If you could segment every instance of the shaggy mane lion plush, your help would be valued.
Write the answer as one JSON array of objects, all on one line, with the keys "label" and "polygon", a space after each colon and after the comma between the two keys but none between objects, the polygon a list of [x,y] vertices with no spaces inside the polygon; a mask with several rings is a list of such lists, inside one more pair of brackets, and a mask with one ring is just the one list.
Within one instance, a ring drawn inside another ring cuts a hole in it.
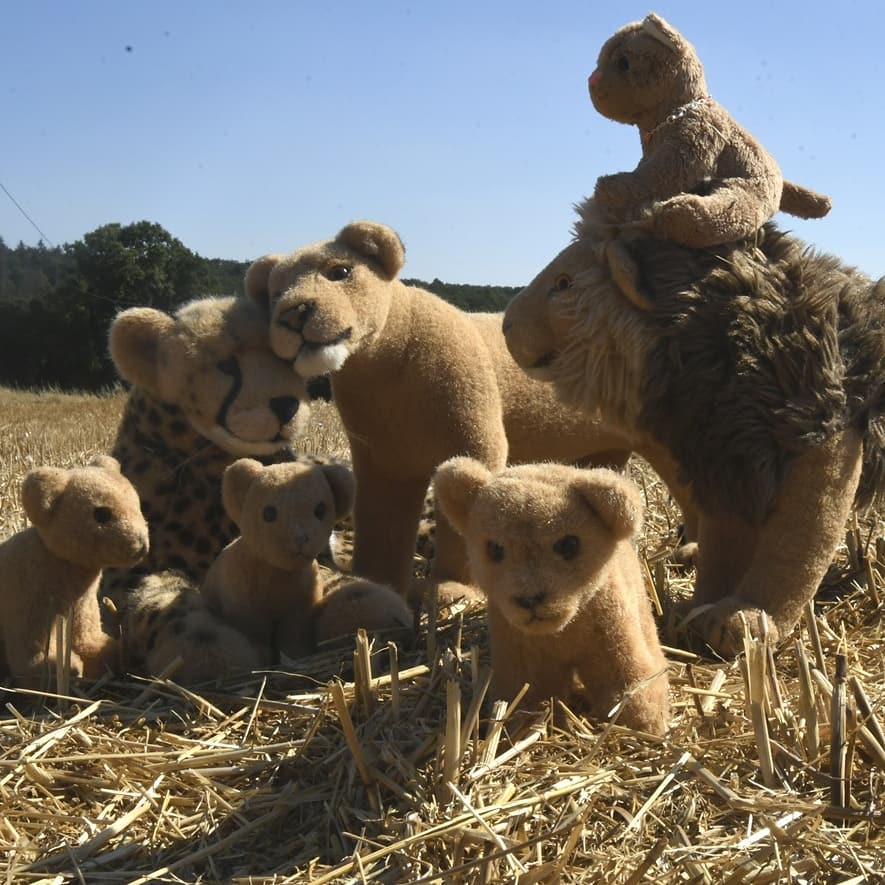
[{"label": "shaggy mane lion plush", "polygon": [[578,407],[595,412],[629,435],[666,482],[689,487],[700,514],[698,571],[694,602],[708,606],[696,623],[705,642],[723,656],[742,649],[743,617],[758,631],[763,611],[781,635],[792,628],[816,590],[839,544],[851,506],[868,507],[881,500],[885,486],[885,281],[875,282],[831,256],[816,253],[769,223],[757,239],[701,252],[649,237],[628,243],[652,300],[651,311],[640,310],[614,285],[592,237],[583,236],[583,221],[575,241],[559,254],[507,308],[504,327],[513,357],[533,376],[551,381],[562,395]]}]

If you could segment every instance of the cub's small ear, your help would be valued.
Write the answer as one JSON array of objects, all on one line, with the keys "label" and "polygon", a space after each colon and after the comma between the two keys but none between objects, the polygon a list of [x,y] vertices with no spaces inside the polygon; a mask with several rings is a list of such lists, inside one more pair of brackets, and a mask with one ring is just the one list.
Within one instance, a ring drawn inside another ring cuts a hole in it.
[{"label": "cub's small ear", "polygon": [[53,467],[41,467],[33,469],[26,474],[22,484],[22,500],[23,508],[30,522],[37,528],[44,527],[48,522],[67,485],[69,478],[68,471]]},{"label": "cub's small ear", "polygon": [[231,519],[239,526],[246,495],[250,486],[256,477],[260,475],[264,468],[260,461],[248,458],[240,458],[226,468],[222,478],[222,499],[225,510]]},{"label": "cub's small ear", "polygon": [[436,501],[442,512],[457,532],[462,535],[466,533],[469,515],[479,491],[493,480],[493,475],[485,465],[475,459],[467,457],[455,457],[443,463],[437,468],[433,481]]},{"label": "cub's small ear", "polygon": [[100,468],[110,472],[121,473],[120,462],[114,457],[107,455],[98,455],[92,459],[89,466]]},{"label": "cub's small ear", "polygon": [[277,254],[269,254],[255,260],[247,270],[244,280],[245,293],[247,297],[258,304],[266,311],[270,312],[270,302],[269,279],[272,271],[284,256]]},{"label": "cub's small ear", "polygon": [[353,473],[347,466],[340,464],[320,465],[331,490],[335,506],[336,518],[340,518],[349,514],[353,507],[355,491],[355,483]]},{"label": "cub's small ear", "polygon": [[337,234],[336,241],[377,262],[388,280],[392,280],[398,275],[404,264],[405,258],[405,248],[398,234],[391,228],[381,223],[369,221],[358,221],[347,225]]},{"label": "cub's small ear", "polygon": [[176,327],[176,320],[167,314],[151,308],[132,308],[119,313],[111,324],[109,335],[109,351],[116,368],[122,378],[154,395],[160,395],[158,365],[159,344]]},{"label": "cub's small ear", "polygon": [[643,504],[639,490],[634,483],[614,471],[602,468],[580,470],[571,484],[572,488],[598,517],[616,540],[622,540],[633,536],[641,529],[643,516]]},{"label": "cub's small ear", "polygon": [[642,28],[644,32],[678,55],[685,55],[692,47],[678,31],[661,17],[651,11],[642,21]]}]

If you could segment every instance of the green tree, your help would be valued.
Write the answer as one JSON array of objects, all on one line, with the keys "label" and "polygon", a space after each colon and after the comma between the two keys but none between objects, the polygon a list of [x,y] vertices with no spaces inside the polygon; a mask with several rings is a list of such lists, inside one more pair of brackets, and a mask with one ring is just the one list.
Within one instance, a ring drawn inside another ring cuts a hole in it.
[{"label": "green tree", "polygon": [[190,250],[158,224],[146,221],[140,221],[129,225],[107,224],[85,235],[83,239],[68,246],[67,251],[73,260],[73,274],[84,297],[113,304],[120,308],[132,306],[148,306],[167,311],[173,310],[187,299],[205,293],[210,283],[210,276],[204,260]]},{"label": "green tree", "polygon": [[190,298],[205,294],[209,286],[210,276],[204,260],[190,250],[158,224],[142,221],[128,225],[107,224],[85,235],[83,240],[65,247],[72,263],[70,273],[54,292],[52,307],[76,333],[75,352],[58,356],[56,374],[67,376],[59,383],[70,383],[74,373],[90,386],[112,383],[116,377],[107,352],[107,331],[116,313],[128,307],[146,306],[169,312]]}]

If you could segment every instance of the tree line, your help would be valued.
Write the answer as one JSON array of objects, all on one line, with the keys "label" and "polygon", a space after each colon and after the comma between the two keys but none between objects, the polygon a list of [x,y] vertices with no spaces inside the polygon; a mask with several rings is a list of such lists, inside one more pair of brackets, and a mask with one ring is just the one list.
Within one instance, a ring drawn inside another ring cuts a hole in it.
[{"label": "tree line", "polygon": [[[105,224],[73,243],[48,249],[42,242],[32,248],[21,243],[12,249],[0,237],[0,384],[25,388],[53,385],[63,389],[97,390],[113,385],[118,379],[107,352],[107,333],[111,320],[120,310],[142,305],[170,312],[192,298],[207,295],[240,295],[249,261],[204,258],[188,249],[159,224],[142,221],[127,225]],[[518,290],[514,287],[449,284],[436,279],[429,283],[411,278],[403,282],[424,287],[466,311],[500,311]]]}]

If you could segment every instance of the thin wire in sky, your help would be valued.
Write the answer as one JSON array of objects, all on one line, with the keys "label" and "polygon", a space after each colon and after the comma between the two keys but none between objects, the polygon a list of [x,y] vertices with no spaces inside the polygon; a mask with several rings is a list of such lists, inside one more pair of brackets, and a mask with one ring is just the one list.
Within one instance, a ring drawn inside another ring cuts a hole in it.
[{"label": "thin wire in sky", "polygon": [[40,236],[51,248],[55,248],[54,244],[45,234],[36,223],[12,195],[2,182],[0,182],[0,187],[16,207],[40,235]]}]

